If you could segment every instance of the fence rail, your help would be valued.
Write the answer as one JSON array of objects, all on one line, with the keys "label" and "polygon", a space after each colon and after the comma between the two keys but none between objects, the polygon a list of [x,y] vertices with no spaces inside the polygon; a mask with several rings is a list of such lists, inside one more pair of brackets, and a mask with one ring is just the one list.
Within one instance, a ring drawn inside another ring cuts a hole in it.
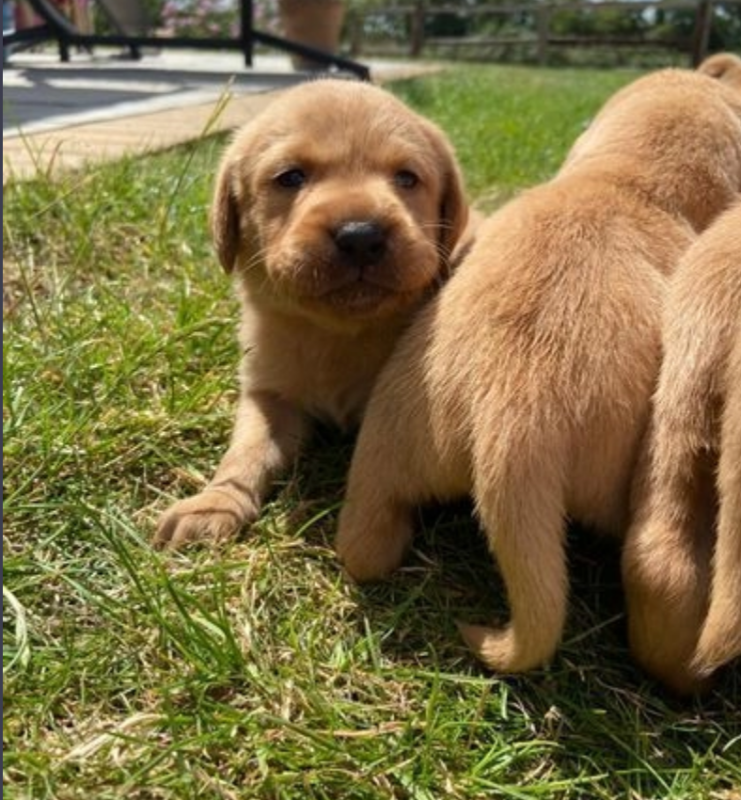
[{"label": "fence rail", "polygon": [[[431,48],[458,51],[475,48],[521,46],[534,50],[536,62],[544,64],[553,48],[595,46],[663,48],[687,53],[694,66],[706,56],[713,25],[729,7],[741,8],[741,0],[647,0],[643,1],[605,0],[598,2],[539,3],[524,5],[479,5],[468,7],[457,5],[429,5],[421,0],[413,4],[389,6],[381,10],[355,11],[350,20],[350,45],[353,56],[360,56],[368,51],[373,29],[388,27],[404,31],[403,42],[395,48],[396,52],[416,58]],[[563,34],[553,30],[553,19],[564,13],[600,14],[607,11],[631,15],[651,13],[691,12],[694,16],[692,30],[686,34],[660,37],[640,32],[626,34],[616,33]],[[472,24],[477,25],[492,19],[516,21],[515,31],[510,25],[505,32],[474,35],[430,35],[430,22],[441,17],[458,20],[465,28]]]}]

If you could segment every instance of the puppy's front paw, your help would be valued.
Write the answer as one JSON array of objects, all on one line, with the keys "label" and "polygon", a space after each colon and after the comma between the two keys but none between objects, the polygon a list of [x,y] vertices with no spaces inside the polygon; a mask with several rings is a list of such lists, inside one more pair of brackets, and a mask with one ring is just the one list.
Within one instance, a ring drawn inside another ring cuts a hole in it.
[{"label": "puppy's front paw", "polygon": [[233,538],[245,523],[252,520],[256,515],[246,512],[243,504],[223,491],[211,489],[206,489],[197,495],[177,502],[166,511],[160,520],[153,541],[154,545],[159,548],[179,548],[192,543],[217,544]]},{"label": "puppy's front paw", "polygon": [[360,583],[380,580],[386,577],[400,566],[412,540],[413,530],[410,520],[403,514],[386,514],[381,516],[382,522],[359,524],[350,520],[350,512],[342,511],[336,543],[337,556],[344,569],[352,579]]}]

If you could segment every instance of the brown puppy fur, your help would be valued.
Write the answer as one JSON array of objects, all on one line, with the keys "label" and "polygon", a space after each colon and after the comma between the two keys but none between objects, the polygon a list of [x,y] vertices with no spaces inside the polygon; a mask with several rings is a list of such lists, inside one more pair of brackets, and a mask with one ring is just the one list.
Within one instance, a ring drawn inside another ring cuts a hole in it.
[{"label": "brown puppy fur", "polygon": [[413,535],[412,508],[423,501],[471,494],[506,586],[512,621],[503,629],[466,625],[461,628],[469,645],[490,669],[520,672],[548,661],[558,646],[566,616],[568,579],[564,543],[567,516],[608,532],[624,531],[630,481],[660,361],[660,310],[668,275],[696,234],[729,204],[741,187],[741,98],[719,81],[690,71],[666,70],[638,80],[612,97],[577,143],[555,180],[522,194],[481,225],[474,246],[445,287],[416,318],[379,377],[364,418],[352,463],[337,541],[338,556],[349,574],[359,580],[379,579],[399,566]]},{"label": "brown puppy fur", "polygon": [[[729,362],[726,380],[725,403],[721,434],[721,450],[718,473],[718,486],[720,505],[712,578],[712,587],[709,610],[703,626],[692,666],[695,673],[701,676],[708,675],[725,663],[741,656],[741,581],[738,576],[741,571],[741,328],[737,322],[735,340]],[[736,239],[736,255],[737,279],[741,243]],[[737,303],[737,319],[741,316],[741,303]],[[741,214],[736,214],[737,227],[741,220]],[[740,228],[736,227],[736,237]]]},{"label": "brown puppy fur", "polygon": [[[654,402],[652,421],[634,486],[634,518],[626,537],[623,563],[631,647],[640,664],[678,692],[702,689],[704,680],[715,668],[741,653],[741,405],[741,201],[716,221],[685,254],[672,281],[665,307],[663,335],[665,352]],[[717,533],[711,595],[711,558],[718,501]]]},{"label": "brown puppy fur", "polygon": [[324,79],[288,90],[236,136],[223,158],[216,185],[210,224],[222,267],[235,274],[243,306],[240,340],[242,350],[241,391],[232,441],[211,482],[198,495],[176,503],[161,519],[154,541],[173,546],[196,540],[218,541],[229,537],[257,516],[262,499],[276,472],[295,460],[312,415],[344,425],[356,423],[377,374],[411,315],[448,275],[453,248],[462,236],[468,218],[461,179],[450,144],[439,129],[380,88],[349,81]]}]

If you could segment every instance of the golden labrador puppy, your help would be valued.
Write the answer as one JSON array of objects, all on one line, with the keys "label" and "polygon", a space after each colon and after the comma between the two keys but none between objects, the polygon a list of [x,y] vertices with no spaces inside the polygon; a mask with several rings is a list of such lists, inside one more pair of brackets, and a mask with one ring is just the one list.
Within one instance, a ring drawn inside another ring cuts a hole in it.
[{"label": "golden labrador puppy", "polygon": [[345,425],[357,422],[376,375],[411,316],[448,274],[453,249],[463,233],[468,215],[461,178],[451,146],[440,130],[379,87],[326,78],[288,90],[239,133],[225,153],[217,179],[210,224],[222,267],[236,276],[243,307],[240,338],[242,352],[241,391],[232,441],[211,482],[198,495],[178,502],[163,515],[155,536],[156,544],[175,546],[196,540],[220,541],[235,534],[243,524],[254,520],[273,476],[296,457],[312,416]]},{"label": "golden labrador puppy", "polygon": [[[631,645],[638,662],[676,691],[685,692],[700,689],[709,673],[741,652],[741,200],[714,223],[685,254],[671,283],[664,314],[664,354],[651,422],[634,488],[634,518],[626,537],[623,564]],[[715,550],[714,569],[710,568],[713,546]]]},{"label": "golden labrador puppy", "polygon": [[413,535],[412,508],[425,501],[470,494],[506,585],[512,621],[505,628],[463,625],[463,637],[490,669],[518,673],[550,660],[560,642],[566,614],[568,582],[564,540],[568,517],[607,532],[625,530],[630,482],[660,360],[660,311],[668,276],[687,247],[741,189],[741,96],[722,82],[692,71],[665,70],[640,79],[614,95],[582,135],[554,180],[524,193],[482,223],[472,249],[443,289],[418,315],[380,375],[366,412],[353,458],[337,541],[338,556],[350,576],[362,581],[381,578],[399,566]]}]

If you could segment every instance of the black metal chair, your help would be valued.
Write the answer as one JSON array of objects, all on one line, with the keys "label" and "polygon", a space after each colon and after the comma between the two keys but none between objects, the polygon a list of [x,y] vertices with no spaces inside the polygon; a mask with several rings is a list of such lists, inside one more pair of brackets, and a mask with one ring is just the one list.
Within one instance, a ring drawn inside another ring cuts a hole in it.
[{"label": "black metal chair", "polygon": [[253,46],[255,42],[290,53],[313,59],[330,67],[353,74],[364,80],[370,80],[370,69],[364,64],[277,36],[253,29],[252,24],[252,0],[239,0],[240,30],[236,37],[211,38],[207,37],[163,37],[152,34],[144,3],[139,0],[96,0],[116,32],[109,34],[96,34],[84,33],[49,0],[27,0],[35,13],[43,20],[42,24],[3,35],[3,49],[15,46],[27,47],[43,41],[57,40],[61,61],[70,61],[70,49],[74,47],[91,48],[95,46],[110,45],[128,48],[133,59],[139,59],[141,47],[217,50],[237,50],[243,54],[246,66],[252,66]]}]

